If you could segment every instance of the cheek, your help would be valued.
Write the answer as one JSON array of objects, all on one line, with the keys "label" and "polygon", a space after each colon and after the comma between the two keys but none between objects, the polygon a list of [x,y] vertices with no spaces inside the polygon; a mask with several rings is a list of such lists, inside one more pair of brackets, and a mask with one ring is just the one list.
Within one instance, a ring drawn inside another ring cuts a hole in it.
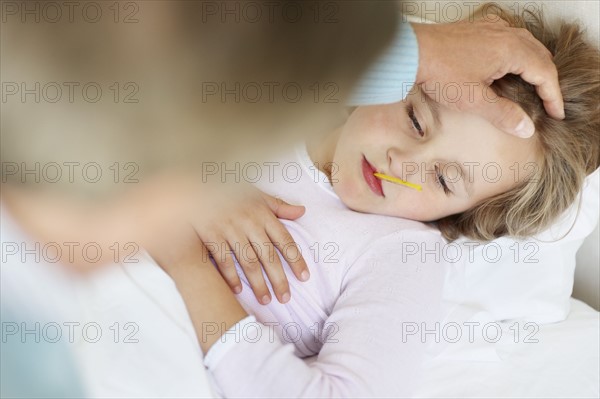
[{"label": "cheek", "polygon": [[346,168],[341,168],[341,169],[334,178],[333,187],[334,191],[345,205],[352,209],[364,211],[363,206],[364,208],[366,202],[364,198],[364,194],[360,186],[360,182],[358,181],[357,176],[353,176]]},{"label": "cheek", "polygon": [[418,198],[413,194],[408,195],[404,195],[395,200],[389,199],[387,206],[388,210],[388,215],[409,219],[422,221],[427,219],[429,213],[431,208],[424,206],[424,202],[422,198]]},{"label": "cheek", "polygon": [[369,106],[365,107],[359,107],[351,116],[347,121],[348,135],[355,140],[366,142],[374,140],[379,141],[384,139],[387,133],[395,127],[396,121],[393,113],[389,111],[389,106]]},{"label": "cheek", "polygon": [[433,221],[453,213],[448,208],[448,204],[443,202],[443,199],[421,192],[414,191],[412,192],[401,192],[395,200],[390,199],[386,206],[387,214],[391,216],[395,216],[425,222]]}]

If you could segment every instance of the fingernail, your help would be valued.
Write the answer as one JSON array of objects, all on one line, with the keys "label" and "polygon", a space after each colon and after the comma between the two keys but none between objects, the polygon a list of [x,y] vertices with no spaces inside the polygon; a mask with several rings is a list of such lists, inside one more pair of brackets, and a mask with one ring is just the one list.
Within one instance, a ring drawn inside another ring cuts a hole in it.
[{"label": "fingernail", "polygon": [[534,134],[535,128],[533,124],[529,118],[524,118],[517,126],[515,129],[515,134],[519,137],[524,138],[528,138],[532,136]]},{"label": "fingernail", "polygon": [[308,271],[306,270],[304,270],[301,274],[300,278],[301,278],[302,281],[307,281],[309,279],[310,275]]},{"label": "fingernail", "polygon": [[281,297],[283,303],[287,303],[290,299],[290,294],[291,293],[288,292],[284,293]]},{"label": "fingernail", "polygon": [[233,290],[235,294],[239,294],[242,290],[242,287],[241,286],[237,286],[233,288],[235,289]]},{"label": "fingernail", "polygon": [[261,300],[261,303],[265,305],[269,303],[271,299],[270,298],[268,295],[264,295]]}]

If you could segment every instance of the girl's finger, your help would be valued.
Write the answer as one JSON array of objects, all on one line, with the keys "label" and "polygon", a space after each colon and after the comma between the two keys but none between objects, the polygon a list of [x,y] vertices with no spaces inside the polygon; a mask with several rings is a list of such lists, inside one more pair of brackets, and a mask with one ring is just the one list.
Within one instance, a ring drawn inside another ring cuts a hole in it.
[{"label": "girl's finger", "polygon": [[232,249],[238,262],[243,270],[246,277],[259,303],[266,305],[271,301],[271,296],[264,279],[262,271],[262,267],[253,247],[247,238],[243,238],[235,241],[229,241],[229,245]]},{"label": "girl's finger", "polygon": [[261,192],[261,196],[271,210],[277,217],[290,220],[294,220],[300,217],[304,214],[305,210],[305,206],[296,205],[292,205],[280,199]]},{"label": "girl's finger", "polygon": [[229,245],[224,238],[219,237],[218,239],[209,241],[204,241],[204,244],[213,258],[221,275],[235,294],[239,294],[242,290],[242,285],[239,278],[231,252]]},{"label": "girl's finger", "polygon": [[288,281],[282,264],[273,244],[266,234],[258,235],[259,238],[252,242],[260,247],[256,251],[275,294],[281,304],[289,301],[290,297],[290,291]]},{"label": "girl's finger", "polygon": [[283,257],[290,267],[297,279],[301,281],[307,281],[310,276],[310,272],[299,248],[290,234],[283,224],[279,220],[275,220],[267,227],[267,234],[270,240],[275,246],[279,252]]}]

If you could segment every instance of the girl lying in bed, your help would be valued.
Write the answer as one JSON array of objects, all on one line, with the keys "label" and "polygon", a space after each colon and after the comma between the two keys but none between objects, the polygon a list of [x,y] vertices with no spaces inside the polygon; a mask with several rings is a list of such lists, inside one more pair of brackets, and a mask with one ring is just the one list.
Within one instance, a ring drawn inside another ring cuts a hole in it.
[{"label": "girl lying in bed", "polygon": [[[355,108],[343,125],[324,138],[289,152],[269,166],[301,165],[292,176],[264,171],[257,187],[271,195],[307,206],[304,216],[295,221],[282,221],[300,248],[312,276],[307,282],[289,281],[289,291],[271,303],[258,289],[255,296],[250,288],[259,283],[243,273],[265,263],[264,229],[256,241],[241,234],[245,213],[265,211],[242,207],[222,221],[228,226],[217,242],[204,242],[232,289],[240,278],[243,289],[234,297],[215,268],[194,267],[194,260],[205,252],[193,249],[175,264],[157,256],[157,260],[174,280],[185,301],[205,355],[205,362],[222,394],[227,397],[309,397],[408,396],[418,377],[419,363],[429,336],[420,333],[437,321],[444,269],[443,240],[464,236],[486,241],[504,235],[524,237],[543,229],[576,200],[585,177],[599,166],[600,84],[597,72],[599,51],[585,42],[578,26],[563,24],[555,34],[537,17],[518,18],[501,13],[511,25],[528,28],[554,54],[565,102],[566,118],[561,122],[548,117],[533,88],[516,77],[508,76],[494,83],[495,93],[518,101],[535,122],[536,134],[528,140],[506,135],[479,117],[435,105],[419,87],[399,103]],[[376,178],[375,171],[422,186],[422,191]],[[262,247],[260,259],[250,259],[240,249],[252,242]],[[282,285],[282,277],[268,268],[265,273],[273,287]],[[317,360],[308,365],[300,358],[318,354]],[[232,268],[234,252],[238,258]]]}]

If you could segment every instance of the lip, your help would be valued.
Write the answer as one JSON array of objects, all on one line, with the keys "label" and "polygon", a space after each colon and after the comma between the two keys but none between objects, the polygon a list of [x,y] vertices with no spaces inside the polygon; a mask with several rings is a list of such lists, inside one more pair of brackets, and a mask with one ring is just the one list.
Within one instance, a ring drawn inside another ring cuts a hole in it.
[{"label": "lip", "polygon": [[377,179],[373,174],[378,171],[369,163],[363,154],[362,165],[362,170],[365,181],[367,185],[368,185],[372,192],[381,197],[385,197],[382,186],[381,180]]}]

